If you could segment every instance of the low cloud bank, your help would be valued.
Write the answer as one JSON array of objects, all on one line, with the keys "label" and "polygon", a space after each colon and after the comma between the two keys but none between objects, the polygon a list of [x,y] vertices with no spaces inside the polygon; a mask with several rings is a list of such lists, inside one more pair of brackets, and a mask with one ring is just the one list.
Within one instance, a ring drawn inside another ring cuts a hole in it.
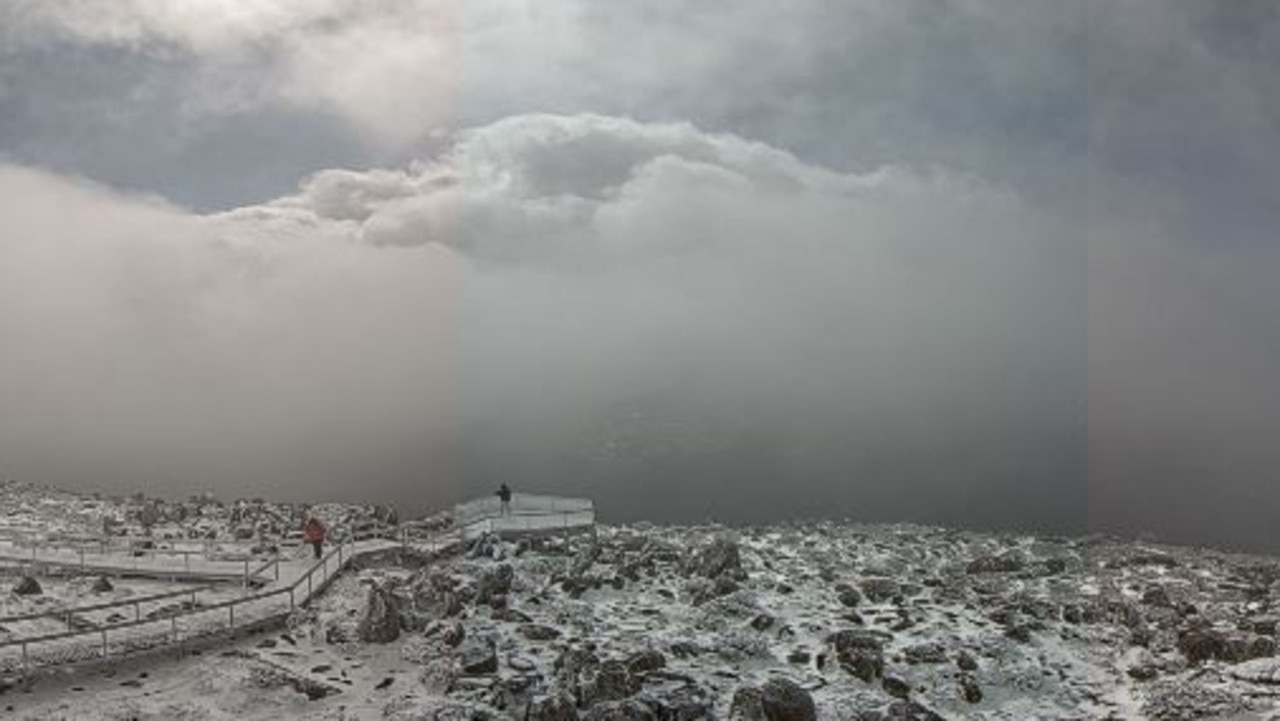
[{"label": "low cloud bank", "polygon": [[501,480],[521,489],[588,494],[613,518],[752,520],[795,515],[845,515],[1005,525],[1079,526],[1084,515],[1084,261],[1082,240],[1073,227],[976,178],[890,167],[865,175],[836,174],[764,145],[679,124],[644,124],[612,117],[526,115],[465,132],[445,155],[403,170],[325,171],[305,181],[294,196],[207,216],[25,168],[0,171],[6,229],[0,250],[0,395],[0,444],[9,474],[103,488],[383,500],[418,507],[486,491]]}]

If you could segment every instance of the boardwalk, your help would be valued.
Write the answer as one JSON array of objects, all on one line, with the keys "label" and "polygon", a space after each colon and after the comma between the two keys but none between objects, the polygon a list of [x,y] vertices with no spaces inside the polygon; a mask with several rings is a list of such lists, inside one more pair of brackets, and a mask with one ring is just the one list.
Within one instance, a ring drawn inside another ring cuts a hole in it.
[{"label": "boardwalk", "polygon": [[[354,559],[406,547],[407,538],[394,539],[378,538],[351,540],[331,547],[319,562],[310,557],[270,561],[256,574],[271,577],[261,589],[250,592],[248,587],[230,595],[226,584],[210,584],[156,595],[97,604],[55,609],[0,620],[0,624],[41,620],[58,624],[58,629],[31,633],[9,631],[8,637],[0,636],[0,672],[24,674],[41,667],[104,660],[130,653],[180,645],[201,638],[282,622],[287,615],[322,592]],[[423,550],[442,547],[457,538],[448,533],[407,544]],[[169,558],[168,568],[161,567],[162,556],[152,566],[160,577],[184,571],[182,558]],[[56,549],[49,549],[50,558],[65,560]],[[113,568],[109,562],[101,564],[104,568]],[[115,570],[130,571],[126,565]],[[46,562],[37,551],[39,562]]]},{"label": "boardwalk", "polygon": [[0,619],[0,673],[26,674],[43,667],[110,660],[127,654],[169,648],[180,649],[188,644],[231,632],[251,630],[279,623],[321,593],[353,560],[401,548],[430,552],[488,533],[515,534],[594,528],[594,511],[591,501],[516,494],[507,513],[501,510],[496,499],[482,499],[457,506],[456,529],[411,539],[412,523],[396,529],[389,539],[385,528],[366,538],[352,538],[330,547],[319,561],[308,555],[291,558],[206,558],[199,550],[151,549],[141,555],[115,547],[94,553],[93,546],[59,547],[0,540],[0,562],[47,567],[64,567],[75,571],[193,581],[200,585],[94,604],[50,608]]},{"label": "boardwalk", "polygon": [[256,562],[246,550],[230,558],[207,558],[202,550],[149,549],[133,552],[117,547],[107,547],[101,550],[94,544],[81,544],[75,547],[54,545],[21,544],[12,540],[0,540],[0,562],[12,565],[32,565],[40,567],[63,567],[84,572],[117,576],[128,575],[167,579],[218,581],[250,581]]}]

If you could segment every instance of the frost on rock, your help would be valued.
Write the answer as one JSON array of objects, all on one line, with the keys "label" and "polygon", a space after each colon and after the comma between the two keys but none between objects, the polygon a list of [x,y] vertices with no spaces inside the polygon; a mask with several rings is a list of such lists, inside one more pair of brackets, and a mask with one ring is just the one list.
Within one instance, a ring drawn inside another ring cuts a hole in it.
[{"label": "frost on rock", "polygon": [[1144,717],[1157,721],[1188,721],[1240,713],[1250,709],[1239,693],[1231,689],[1217,688],[1195,684],[1163,682],[1150,691],[1142,710]]},{"label": "frost on rock", "polygon": [[[279,633],[222,641],[261,660],[228,658],[222,649],[148,667],[152,680],[124,676],[131,718],[201,718],[187,708],[214,709],[227,698],[227,718],[260,719],[284,717],[565,721],[572,719],[819,719],[837,721],[960,719],[1178,719],[1230,717],[1248,711],[1264,718],[1280,713],[1280,668],[1275,641],[1280,624],[1272,603],[1280,566],[1272,559],[1113,540],[987,534],[938,528],[811,522],[752,527],[632,525],[600,528],[592,535],[440,542],[408,564],[411,553],[383,554],[361,571],[336,577],[322,595],[290,614]],[[247,501],[229,507],[195,499],[180,513],[161,505],[154,538],[227,539],[239,526],[296,528],[293,510]],[[160,591],[128,577],[110,578],[114,589],[95,596],[94,575],[38,577],[41,595],[7,594],[7,615],[29,615]],[[117,707],[59,685],[57,697],[8,693],[0,706],[15,705],[15,718],[96,718]],[[65,617],[6,624],[4,637],[67,628]],[[328,505],[318,508],[336,529],[366,518],[355,510]],[[112,513],[127,527],[133,517],[100,500],[91,517],[96,531]],[[182,599],[142,605],[141,614],[162,619]],[[110,621],[106,613],[73,615],[75,625],[131,619],[132,608]],[[192,677],[159,678],[173,667]],[[33,508],[33,495],[13,507]]]},{"label": "frost on rock", "polygon": [[13,593],[20,596],[37,595],[41,594],[43,591],[41,584],[34,578],[30,576],[22,576],[12,589]]},{"label": "frost on rock", "polygon": [[384,584],[375,583],[369,588],[363,615],[357,627],[357,635],[363,643],[388,643],[400,637],[400,618],[397,599],[390,588]]},{"label": "frost on rock", "polygon": [[691,556],[685,569],[686,573],[709,579],[718,579],[724,576],[734,580],[744,580],[747,574],[742,567],[740,549],[737,540],[727,536],[721,536],[716,538],[709,544],[699,549]]}]

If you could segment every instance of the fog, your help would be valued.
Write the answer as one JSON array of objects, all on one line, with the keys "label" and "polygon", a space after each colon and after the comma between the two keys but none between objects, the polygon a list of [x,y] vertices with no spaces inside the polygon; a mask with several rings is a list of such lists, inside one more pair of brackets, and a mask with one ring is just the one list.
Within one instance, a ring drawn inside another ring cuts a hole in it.
[{"label": "fog", "polygon": [[0,132],[0,390],[0,475],[86,490],[394,503],[413,514],[509,485],[520,491],[591,496],[605,520],[756,522],[809,516],[1064,532],[1112,531],[1189,542],[1277,550],[1270,529],[1280,395],[1275,192],[1280,178],[1277,14],[1271,5],[1018,3],[1003,14],[982,3],[799,3],[786,12],[750,3],[683,14],[673,7],[595,11],[569,0],[541,5],[404,2],[382,12],[358,2],[264,3],[230,15],[221,4],[190,12],[138,0],[98,12],[60,1],[0,11]]},{"label": "fog", "polygon": [[416,508],[481,492],[504,480],[518,488],[590,494],[612,518],[751,519],[832,512],[927,518],[963,503],[977,522],[995,522],[1019,506],[1035,521],[1062,522],[1080,507],[1074,486],[1081,464],[1081,245],[1009,192],[968,179],[887,169],[868,176],[838,175],[762,145],[677,125],[646,125],[607,117],[526,116],[466,132],[444,160],[403,172],[327,172],[313,177],[297,195],[223,214],[199,215],[44,174],[10,169],[2,194],[16,204],[3,264],[4,334],[17,341],[0,366],[7,381],[4,434],[38,465],[117,490],[195,491],[209,485],[226,492],[291,497],[378,498]]}]

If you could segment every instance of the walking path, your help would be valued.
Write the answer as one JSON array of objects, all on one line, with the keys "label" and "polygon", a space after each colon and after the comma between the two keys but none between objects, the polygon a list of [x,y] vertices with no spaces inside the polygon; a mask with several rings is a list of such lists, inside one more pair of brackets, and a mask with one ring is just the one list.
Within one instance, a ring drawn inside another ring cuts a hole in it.
[{"label": "walking path", "polygon": [[[195,642],[231,632],[246,631],[282,622],[296,609],[307,605],[356,559],[401,548],[432,553],[488,532],[512,534],[593,527],[595,513],[590,501],[517,495],[510,509],[491,508],[489,500],[458,506],[464,521],[453,530],[414,537],[423,530],[407,524],[394,529],[378,529],[368,538],[351,538],[328,549],[319,561],[310,557],[210,559],[198,550],[147,549],[142,556],[128,549],[96,550],[93,546],[61,547],[0,539],[0,563],[61,567],[93,573],[198,581],[201,585],[145,596],[136,596],[95,604],[55,608],[0,619],[0,674],[27,674],[42,667],[109,660],[127,654],[169,648],[180,650]],[[239,588],[218,581],[240,580]]]},{"label": "walking path", "polygon": [[49,545],[23,545],[10,540],[0,540],[0,562],[19,565],[51,566],[77,569],[85,573],[97,573],[115,576],[127,575],[179,580],[232,581],[238,580],[249,581],[254,564],[261,564],[263,559],[255,559],[245,552],[240,558],[212,559],[206,557],[203,551],[160,549],[148,549],[131,552],[113,546],[102,552],[92,545],[76,547]]},{"label": "walking path", "polygon": [[[374,538],[347,541],[330,547],[319,562],[309,557],[270,561],[259,569],[251,569],[251,575],[269,579],[262,588],[251,593],[246,585],[239,594],[229,594],[226,585],[213,584],[161,594],[78,607],[50,609],[46,612],[0,620],[14,622],[41,618],[58,623],[59,630],[31,633],[0,630],[0,673],[27,673],[39,667],[104,660],[126,654],[169,646],[177,648],[200,638],[282,622],[294,609],[306,605],[321,592],[355,559],[400,548],[431,551],[458,540],[455,533],[447,533],[420,540]],[[220,573],[191,559],[171,558],[158,557],[144,567],[162,577],[194,571],[203,579]],[[37,562],[79,566],[79,558],[68,559],[55,548],[37,552]],[[132,573],[138,570],[132,566],[119,567],[106,563],[99,566]]]}]

